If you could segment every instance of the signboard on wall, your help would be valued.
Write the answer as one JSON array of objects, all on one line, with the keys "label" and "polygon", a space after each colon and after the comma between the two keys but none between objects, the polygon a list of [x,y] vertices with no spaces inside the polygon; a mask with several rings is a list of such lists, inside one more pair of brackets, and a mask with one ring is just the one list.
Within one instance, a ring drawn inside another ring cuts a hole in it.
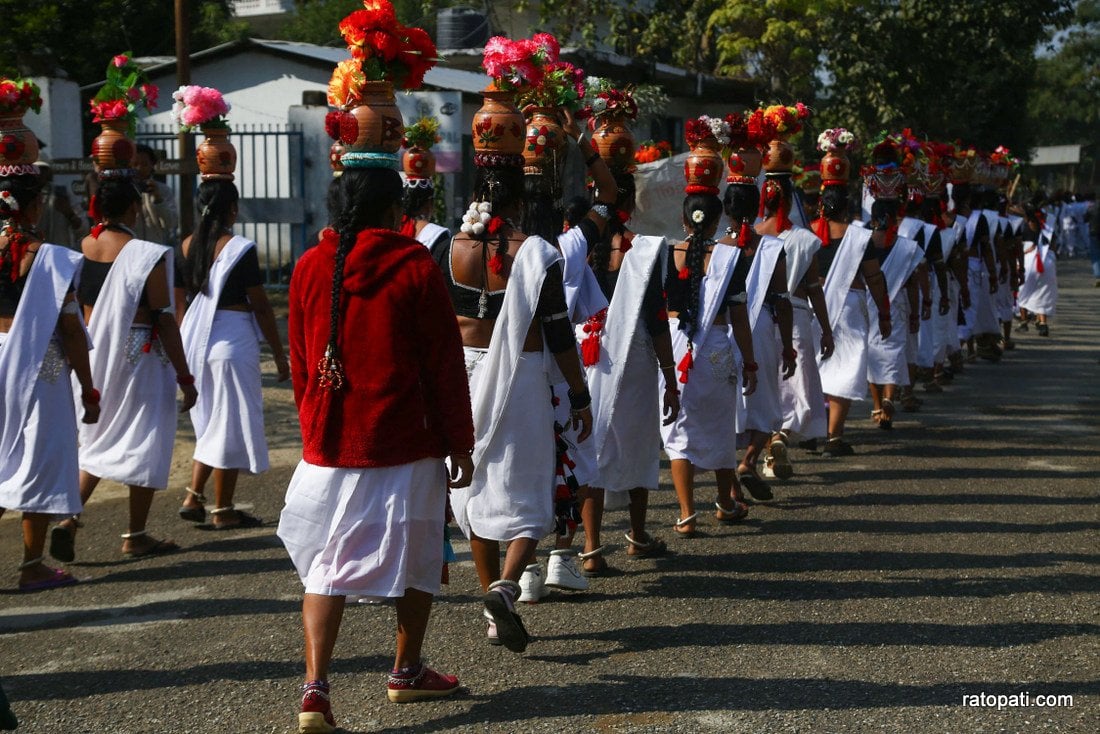
[{"label": "signboard on wall", "polygon": [[432,150],[436,157],[436,169],[438,173],[451,173],[460,172],[462,165],[462,101],[460,92],[449,91],[445,92],[414,92],[410,94],[397,93],[396,100],[406,126],[410,125],[420,118],[427,116],[436,118],[440,123],[440,141],[436,143]]}]

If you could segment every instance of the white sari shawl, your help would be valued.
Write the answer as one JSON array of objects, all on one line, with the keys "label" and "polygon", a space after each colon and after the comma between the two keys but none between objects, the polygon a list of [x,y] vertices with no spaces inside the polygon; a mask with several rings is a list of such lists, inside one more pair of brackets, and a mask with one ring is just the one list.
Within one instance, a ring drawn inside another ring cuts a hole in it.
[{"label": "white sari shawl", "polygon": [[[636,236],[629,251],[623,258],[619,271],[612,300],[608,308],[601,348],[606,352],[594,369],[588,370],[588,380],[594,406],[595,421],[593,436],[597,456],[601,455],[613,417],[631,344],[641,324],[641,307],[656,264],[661,264],[658,274],[663,284],[667,265],[667,247],[665,237]],[[603,474],[611,468],[600,464],[601,479],[606,483],[608,479]]]},{"label": "white sari shawl", "polygon": [[573,227],[558,237],[558,248],[563,258],[563,281],[566,301],[571,321],[574,325],[582,324],[609,305],[588,262],[588,243],[579,227]]},{"label": "white sari shawl", "polygon": [[0,466],[8,466],[14,450],[20,442],[29,411],[33,393],[46,352],[56,330],[63,302],[82,266],[83,258],[79,253],[57,245],[41,244],[34,259],[8,335],[0,354]]},{"label": "white sari shawl", "polygon": [[906,281],[915,270],[923,256],[923,252],[916,241],[899,234],[882,265],[882,270],[885,277],[889,298],[892,304],[897,298]]},{"label": "white sari shawl", "polygon": [[[737,261],[741,253],[741,249],[731,245],[717,244],[712,251],[706,273],[700,283],[699,312],[695,334],[690,340],[693,344],[705,344],[709,333],[719,312]],[[686,352],[689,339],[686,330],[677,329],[672,332],[674,352],[678,355]],[[756,256],[760,257],[759,247]]]},{"label": "white sari shawl", "polygon": [[838,326],[840,314],[852,284],[856,277],[872,234],[870,230],[852,223],[846,230],[825,280],[824,295],[831,329],[835,331]]},{"label": "white sari shawl", "polygon": [[783,241],[786,254],[787,278],[788,292],[794,293],[797,289],[812,261],[813,257],[821,247],[821,240],[811,231],[802,227],[795,227],[780,233],[779,238]]},{"label": "white sari shawl", "polygon": [[748,274],[746,278],[746,285],[748,300],[748,315],[750,330],[755,328],[779,255],[783,250],[783,242],[778,238],[771,236],[764,236],[759,243]]},{"label": "white sari shawl", "polygon": [[[513,262],[500,314],[497,319],[488,353],[481,368],[484,372],[472,395],[473,422],[476,430],[473,457],[475,477],[486,472],[481,460],[492,443],[496,440],[500,417],[509,401],[518,362],[523,353],[523,345],[533,319],[548,268],[562,260],[562,256],[551,244],[536,236],[530,236],[520,247]],[[501,440],[524,440],[520,437],[500,436]],[[549,351],[544,347],[544,354],[549,361]]]},{"label": "white sari shawl", "polygon": [[[117,413],[125,397],[121,392],[109,388],[121,382],[120,375],[128,369],[126,345],[141,296],[150,272],[162,259],[166,262],[168,284],[173,283],[173,260],[170,247],[134,238],[125,244],[107,274],[88,327],[91,340],[96,347],[90,355],[93,383],[102,388],[101,416],[109,416]],[[95,424],[80,424],[80,440],[82,447],[94,443],[110,422],[102,420]],[[172,289],[169,288],[170,303],[168,309],[172,308]]]},{"label": "white sari shawl", "polygon": [[450,239],[450,231],[446,228],[431,222],[427,222],[421,230],[416,234],[415,239],[429,249],[434,254],[435,247],[441,242]]},{"label": "white sari shawl", "polygon": [[[239,235],[228,241],[211,266],[208,277],[207,293],[200,292],[192,301],[183,319],[180,330],[189,369],[195,378],[195,387],[200,397],[190,412],[196,436],[202,436],[210,419],[210,402],[202,399],[206,382],[211,379],[207,363],[209,352],[209,341],[218,303],[226,281],[239,260],[252,248],[256,247],[255,243]],[[256,327],[257,340],[261,335]]]}]

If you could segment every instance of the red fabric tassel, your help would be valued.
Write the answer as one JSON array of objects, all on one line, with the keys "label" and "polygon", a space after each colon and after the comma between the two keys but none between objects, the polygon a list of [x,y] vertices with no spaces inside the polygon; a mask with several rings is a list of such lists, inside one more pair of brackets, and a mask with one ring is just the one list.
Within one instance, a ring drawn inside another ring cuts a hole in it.
[{"label": "red fabric tassel", "polygon": [[97,194],[93,194],[89,201],[88,214],[92,221],[99,222],[101,219],[100,209],[98,201]]},{"label": "red fabric tassel", "polygon": [[685,384],[689,381],[688,372],[693,366],[693,352],[689,347],[689,349],[677,366],[677,370],[681,373],[679,380],[680,383]]},{"label": "red fabric tassel", "polygon": [[1037,242],[1036,247],[1036,269],[1038,274],[1042,275],[1045,271],[1043,263],[1043,253],[1040,245]]},{"label": "red fabric tassel", "polygon": [[406,214],[402,218],[399,230],[400,233],[405,236],[415,238],[416,232],[416,220]]},{"label": "red fabric tassel", "polygon": [[106,223],[99,223],[91,228],[90,234],[94,239],[98,239],[106,227]]},{"label": "red fabric tassel", "polygon": [[690,271],[688,267],[682,267],[678,272],[678,280],[688,280],[690,277]]},{"label": "red fabric tassel", "polygon": [[608,309],[604,309],[588,319],[583,328],[586,335],[581,344],[581,355],[584,366],[593,366],[599,362],[600,348],[600,341]]},{"label": "red fabric tassel", "polygon": [[814,224],[814,231],[815,233],[821,241],[823,247],[828,247],[830,243],[828,220],[824,217],[820,217]]},{"label": "red fabric tassel", "polygon": [[504,269],[504,259],[497,253],[496,253],[488,260],[487,267],[492,273],[498,276],[502,276]]},{"label": "red fabric tassel", "polygon": [[752,231],[749,223],[747,220],[742,222],[739,232],[736,245],[741,248],[745,247],[751,240]]},{"label": "red fabric tassel", "polygon": [[793,225],[788,215],[786,199],[781,199],[776,215],[777,217],[777,234],[780,234],[785,231],[792,228]]}]

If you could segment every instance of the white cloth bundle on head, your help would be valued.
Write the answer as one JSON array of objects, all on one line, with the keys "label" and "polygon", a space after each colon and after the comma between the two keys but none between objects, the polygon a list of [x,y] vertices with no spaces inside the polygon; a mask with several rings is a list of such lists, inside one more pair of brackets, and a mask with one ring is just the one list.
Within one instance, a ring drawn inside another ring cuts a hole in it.
[{"label": "white cloth bundle on head", "polygon": [[93,382],[102,392],[99,423],[80,425],[80,468],[93,475],[126,484],[158,489],[167,488],[176,426],[175,385],[172,369],[158,340],[147,353],[142,346],[151,342],[151,328],[134,326],[133,320],[147,280],[154,267],[163,260],[166,265],[168,284],[172,285],[173,261],[170,247],[132,238],[121,250],[110,268],[97,301],[89,327],[90,336],[96,347],[90,354]]}]

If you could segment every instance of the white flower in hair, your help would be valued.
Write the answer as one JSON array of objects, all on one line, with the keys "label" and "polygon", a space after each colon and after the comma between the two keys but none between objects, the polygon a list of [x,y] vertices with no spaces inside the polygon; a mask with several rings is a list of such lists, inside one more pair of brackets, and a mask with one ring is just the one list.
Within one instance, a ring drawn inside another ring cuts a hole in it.
[{"label": "white flower in hair", "polygon": [[472,225],[469,223],[464,221],[460,227],[460,231],[464,234],[472,234],[473,230]]},{"label": "white flower in hair", "polygon": [[492,217],[489,212],[480,212],[479,218],[479,222],[485,224],[489,222]]},{"label": "white flower in hair", "polygon": [[692,221],[696,224],[701,224],[705,218],[705,214],[703,210],[696,209],[692,211],[691,217]]},{"label": "white flower in hair", "polygon": [[0,191],[0,199],[6,206],[10,212],[18,212],[20,209],[18,202],[14,195],[9,190]]},{"label": "white flower in hair", "polygon": [[482,202],[477,205],[477,211],[483,213],[491,213],[492,209],[492,206],[490,202]]},{"label": "white flower in hair", "polygon": [[478,222],[471,225],[472,232],[474,235],[478,235],[482,234],[485,230],[485,226],[482,222]]}]

